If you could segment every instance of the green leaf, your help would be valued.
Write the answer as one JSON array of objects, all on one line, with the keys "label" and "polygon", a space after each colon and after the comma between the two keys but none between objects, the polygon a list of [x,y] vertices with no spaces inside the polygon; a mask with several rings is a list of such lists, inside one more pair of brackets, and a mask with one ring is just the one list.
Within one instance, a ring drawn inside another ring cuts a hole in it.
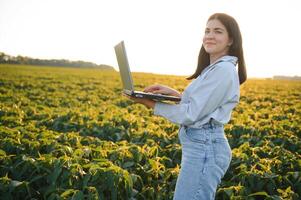
[{"label": "green leaf", "polygon": [[135,166],[135,162],[131,161],[128,161],[123,164],[123,168],[128,168],[133,166],[134,164]]},{"label": "green leaf", "polygon": [[19,186],[23,184],[24,183],[19,181],[13,180],[12,180],[10,184],[10,186],[14,188]]},{"label": "green leaf", "polygon": [[83,200],[84,199],[84,195],[82,191],[76,191],[72,197],[71,200]]},{"label": "green leaf", "polygon": [[224,191],[228,196],[230,198],[231,197],[233,193],[233,189],[231,188],[225,188]]},{"label": "green leaf", "polygon": [[60,196],[64,198],[69,197],[75,193],[77,191],[73,189],[69,189],[67,190],[60,195]]},{"label": "green leaf", "polygon": [[248,197],[255,196],[260,196],[271,197],[264,191],[260,191],[262,192],[251,193],[253,194],[248,195]]}]

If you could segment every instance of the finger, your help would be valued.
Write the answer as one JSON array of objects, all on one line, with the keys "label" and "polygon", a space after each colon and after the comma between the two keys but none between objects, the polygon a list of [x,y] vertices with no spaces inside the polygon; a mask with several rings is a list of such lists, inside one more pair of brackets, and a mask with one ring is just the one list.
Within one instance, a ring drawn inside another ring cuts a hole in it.
[{"label": "finger", "polygon": [[157,85],[153,85],[146,87],[144,90],[144,92],[152,92],[152,91],[160,89],[161,88]]},{"label": "finger", "polygon": [[160,90],[155,90],[157,91],[153,91],[152,93],[157,94],[162,94],[162,91]]},{"label": "finger", "polygon": [[147,92],[151,92],[153,89],[153,87],[151,86],[147,87],[142,91]]}]

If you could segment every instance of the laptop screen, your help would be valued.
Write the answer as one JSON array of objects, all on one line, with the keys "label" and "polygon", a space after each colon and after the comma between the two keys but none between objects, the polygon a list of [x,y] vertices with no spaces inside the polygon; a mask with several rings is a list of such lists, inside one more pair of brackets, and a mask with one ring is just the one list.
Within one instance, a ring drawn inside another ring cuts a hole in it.
[{"label": "laptop screen", "polygon": [[128,61],[125,48],[124,41],[122,41],[116,45],[115,48],[115,52],[117,59],[120,73],[123,85],[123,89],[132,91],[134,90],[133,85],[133,83],[130,70]]}]

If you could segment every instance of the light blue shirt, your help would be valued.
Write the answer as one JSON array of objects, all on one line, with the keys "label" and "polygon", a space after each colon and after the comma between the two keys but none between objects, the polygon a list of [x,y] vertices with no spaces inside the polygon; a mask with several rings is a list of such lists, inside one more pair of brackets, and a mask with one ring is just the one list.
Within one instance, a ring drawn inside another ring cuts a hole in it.
[{"label": "light blue shirt", "polygon": [[188,126],[188,127],[199,128],[205,123],[209,122],[210,118],[215,119],[218,123],[226,124],[230,119],[233,108],[238,104],[240,94],[239,87],[240,87],[238,74],[235,67],[237,63],[237,58],[233,56],[224,56],[205,68],[200,75],[189,84],[182,93],[181,101],[177,104],[171,104],[160,102],[155,102],[154,115],[158,115],[163,117],[176,124]]}]

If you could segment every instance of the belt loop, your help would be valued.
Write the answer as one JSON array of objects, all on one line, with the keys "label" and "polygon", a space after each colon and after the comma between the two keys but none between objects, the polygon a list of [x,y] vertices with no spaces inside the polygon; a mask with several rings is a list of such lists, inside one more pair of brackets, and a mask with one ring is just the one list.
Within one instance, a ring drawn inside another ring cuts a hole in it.
[{"label": "belt loop", "polygon": [[211,117],[209,121],[210,129],[213,129],[213,125],[212,121],[213,121]]}]

